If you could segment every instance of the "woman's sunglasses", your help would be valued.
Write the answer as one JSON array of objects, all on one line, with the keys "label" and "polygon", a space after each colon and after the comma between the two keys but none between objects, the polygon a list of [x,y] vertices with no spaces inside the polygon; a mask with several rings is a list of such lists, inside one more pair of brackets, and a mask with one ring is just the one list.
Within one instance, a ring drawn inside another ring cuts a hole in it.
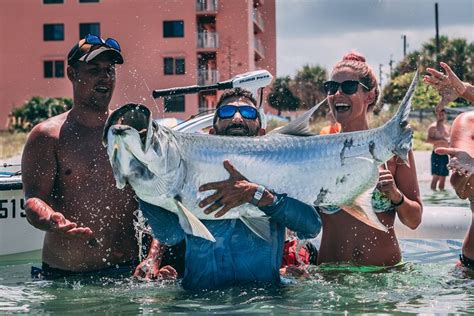
[{"label": "woman's sunglasses", "polygon": [[338,90],[340,86],[342,91],[342,92],[347,95],[351,95],[357,92],[359,84],[367,90],[370,90],[367,86],[362,83],[358,81],[352,80],[346,80],[341,83],[334,81],[326,81],[323,85],[325,90],[328,95],[335,95]]},{"label": "woman's sunglasses", "polygon": [[225,105],[221,105],[217,110],[217,116],[221,119],[226,119],[231,118],[235,115],[237,111],[240,113],[243,118],[248,119],[254,120],[258,117],[258,113],[257,109],[251,106],[245,106]]}]

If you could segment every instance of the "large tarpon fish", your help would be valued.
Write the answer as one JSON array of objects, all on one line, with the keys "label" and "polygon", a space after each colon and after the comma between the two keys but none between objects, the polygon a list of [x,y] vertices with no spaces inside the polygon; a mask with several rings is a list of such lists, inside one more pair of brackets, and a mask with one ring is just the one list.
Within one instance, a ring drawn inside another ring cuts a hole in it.
[{"label": "large tarpon fish", "polygon": [[[386,227],[380,223],[371,206],[371,194],[378,180],[379,166],[396,154],[406,162],[411,145],[412,133],[407,121],[411,106],[411,98],[418,79],[416,74],[402,102],[396,115],[381,127],[368,130],[320,136],[319,135],[303,137],[294,135],[305,134],[304,122],[315,109],[308,112],[305,118],[292,122],[275,133],[257,137],[232,137],[180,132],[158,125],[152,121],[150,111],[143,105],[128,104],[117,110],[111,115],[104,129],[104,144],[107,148],[118,188],[123,188],[127,181],[141,200],[164,208],[177,214],[181,225],[186,233],[211,240],[215,240],[199,219],[215,220],[213,214],[206,215],[197,204],[211,192],[199,192],[198,188],[203,184],[227,179],[229,175],[223,167],[223,161],[228,160],[245,176],[251,181],[315,206],[343,205],[345,211],[362,221],[378,229],[387,231]],[[265,214],[251,204],[246,204],[231,210],[220,219],[240,218],[256,234],[267,240],[269,231]]]}]

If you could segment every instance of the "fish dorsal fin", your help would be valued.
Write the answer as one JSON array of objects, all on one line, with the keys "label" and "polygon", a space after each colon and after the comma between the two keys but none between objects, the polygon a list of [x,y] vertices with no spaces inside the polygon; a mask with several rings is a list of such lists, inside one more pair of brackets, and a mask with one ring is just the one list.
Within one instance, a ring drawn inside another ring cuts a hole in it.
[{"label": "fish dorsal fin", "polygon": [[254,233],[259,237],[264,240],[268,242],[272,241],[271,240],[271,235],[269,218],[267,217],[247,217],[241,216],[240,218],[245,225]]},{"label": "fish dorsal fin", "polygon": [[268,134],[275,133],[288,135],[299,136],[308,136],[317,135],[312,132],[311,131],[309,126],[310,120],[315,111],[328,99],[326,97],[325,99],[292,121],[288,124],[280,128],[276,129]]},{"label": "fish dorsal fin", "polygon": [[184,122],[172,128],[174,130],[182,132],[191,132],[189,133],[195,132],[207,127],[212,126],[214,116],[214,112],[206,115],[194,118]]},{"label": "fish dorsal fin", "polygon": [[214,237],[200,220],[191,212],[178,200],[174,200],[178,210],[178,214],[179,222],[185,233],[191,235],[203,238],[212,242],[216,241]]},{"label": "fish dorsal fin", "polygon": [[387,227],[380,222],[373,209],[372,204],[372,194],[375,187],[371,187],[370,189],[364,192],[360,195],[350,204],[341,206],[343,210],[358,220],[376,229],[386,232],[388,232]]}]

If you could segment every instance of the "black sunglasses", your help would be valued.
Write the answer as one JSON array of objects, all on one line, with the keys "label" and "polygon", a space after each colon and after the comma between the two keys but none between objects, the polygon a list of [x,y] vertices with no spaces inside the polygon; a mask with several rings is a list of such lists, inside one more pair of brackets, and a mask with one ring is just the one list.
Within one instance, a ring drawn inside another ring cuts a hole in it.
[{"label": "black sunglasses", "polygon": [[370,90],[367,86],[362,83],[358,81],[352,80],[346,80],[341,83],[334,81],[326,81],[323,85],[325,90],[328,95],[335,95],[338,90],[340,86],[342,91],[342,92],[347,95],[351,95],[357,92],[359,84],[367,90]]},{"label": "black sunglasses", "polygon": [[221,119],[226,119],[231,118],[235,115],[237,111],[240,113],[243,118],[248,119],[254,120],[258,117],[258,113],[257,109],[251,106],[245,106],[225,105],[221,105],[217,110],[217,116]]}]

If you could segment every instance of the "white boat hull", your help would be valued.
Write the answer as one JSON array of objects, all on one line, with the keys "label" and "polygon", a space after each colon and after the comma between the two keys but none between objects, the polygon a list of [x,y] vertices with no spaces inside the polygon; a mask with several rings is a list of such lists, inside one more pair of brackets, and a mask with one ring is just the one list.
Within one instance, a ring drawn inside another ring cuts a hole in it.
[{"label": "white boat hull", "polygon": [[28,223],[24,209],[24,197],[22,189],[21,180],[21,176],[14,176],[16,177],[0,178],[0,256],[22,253],[42,249],[44,237],[44,232],[34,227]]}]

